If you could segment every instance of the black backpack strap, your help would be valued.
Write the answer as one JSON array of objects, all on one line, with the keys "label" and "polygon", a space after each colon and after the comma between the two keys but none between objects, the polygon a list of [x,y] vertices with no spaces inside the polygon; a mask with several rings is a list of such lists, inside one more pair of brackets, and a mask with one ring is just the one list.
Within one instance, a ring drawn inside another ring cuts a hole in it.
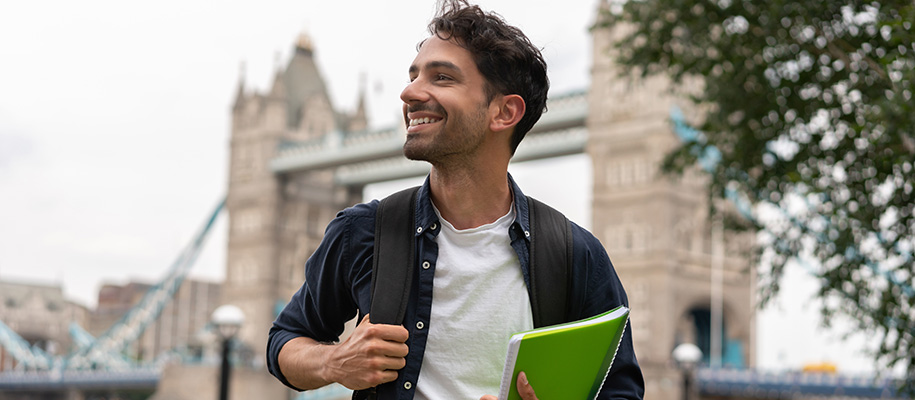
[{"label": "black backpack strap", "polygon": [[[415,257],[414,221],[416,194],[419,187],[413,187],[393,194],[381,200],[376,211],[372,278],[370,316],[370,322],[378,324],[402,325],[411,290]],[[377,399],[377,386],[367,389],[353,391],[352,400],[370,400]]]},{"label": "black backpack strap", "polygon": [[416,195],[418,186],[395,193],[381,200],[376,212],[372,280],[372,295],[370,317],[372,323],[399,325],[403,322],[412,284],[415,260],[414,220]]},{"label": "black backpack strap", "polygon": [[572,258],[572,241],[571,224],[562,213],[535,199],[528,197],[531,230],[530,247],[530,290],[534,327],[542,327],[569,321],[570,306]]}]

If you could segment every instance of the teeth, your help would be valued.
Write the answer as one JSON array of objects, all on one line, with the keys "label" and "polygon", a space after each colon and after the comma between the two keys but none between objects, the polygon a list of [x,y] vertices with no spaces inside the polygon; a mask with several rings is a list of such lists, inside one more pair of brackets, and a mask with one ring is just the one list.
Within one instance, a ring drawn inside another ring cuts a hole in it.
[{"label": "teeth", "polygon": [[415,126],[430,123],[436,122],[439,120],[434,118],[424,117],[426,118],[411,119],[409,123],[410,126]]}]

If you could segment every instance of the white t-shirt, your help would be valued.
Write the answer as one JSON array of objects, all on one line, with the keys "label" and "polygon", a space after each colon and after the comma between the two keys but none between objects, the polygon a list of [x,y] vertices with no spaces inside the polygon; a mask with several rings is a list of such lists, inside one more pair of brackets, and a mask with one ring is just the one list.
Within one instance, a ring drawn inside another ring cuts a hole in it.
[{"label": "white t-shirt", "polygon": [[515,332],[532,329],[533,321],[528,292],[523,279],[518,258],[511,246],[508,231],[515,217],[514,209],[493,223],[470,229],[457,230],[436,211],[443,226],[437,238],[438,253],[433,282],[433,298],[429,327],[429,337],[416,387],[415,399],[424,400],[459,399],[479,399],[482,395],[498,393],[509,338]]}]

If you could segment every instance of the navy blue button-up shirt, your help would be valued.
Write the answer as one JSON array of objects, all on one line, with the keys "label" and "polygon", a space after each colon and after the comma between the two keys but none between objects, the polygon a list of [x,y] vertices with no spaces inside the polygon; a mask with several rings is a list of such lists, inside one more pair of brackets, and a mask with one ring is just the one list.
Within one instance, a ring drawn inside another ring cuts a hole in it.
[{"label": "navy blue button-up shirt", "polygon": [[[342,210],[327,227],[323,241],[306,263],[306,280],[276,319],[269,333],[267,361],[269,371],[287,386],[298,390],[287,381],[279,367],[278,357],[281,347],[292,338],[303,336],[322,342],[338,341],[346,323],[358,314],[360,320],[371,307],[371,280],[373,260],[375,214],[378,204],[377,200]],[[428,178],[417,194],[415,210],[417,265],[404,323],[409,332],[407,364],[400,372],[397,380],[379,387],[378,399],[412,400],[418,379],[427,340],[436,340],[428,336],[432,303],[433,281],[438,251],[436,239],[441,224],[432,208]],[[570,321],[593,316],[628,303],[624,289],[604,249],[598,240],[586,230],[573,223],[573,271]],[[627,326],[618,351],[598,399],[641,399],[644,392],[643,378],[632,347],[631,329]],[[529,285],[529,259],[530,231],[528,201],[509,175],[514,197],[514,205],[517,217],[508,232],[512,246],[518,256],[525,282]]]}]

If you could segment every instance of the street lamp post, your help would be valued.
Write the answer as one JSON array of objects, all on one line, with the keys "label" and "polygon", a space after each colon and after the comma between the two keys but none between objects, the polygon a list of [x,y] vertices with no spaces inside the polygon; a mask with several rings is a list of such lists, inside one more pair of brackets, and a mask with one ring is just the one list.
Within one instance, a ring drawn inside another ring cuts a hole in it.
[{"label": "street lamp post", "polygon": [[683,373],[683,400],[691,400],[692,389],[691,384],[693,371],[702,358],[702,352],[695,344],[689,343],[682,343],[673,350],[672,356],[682,371]]},{"label": "street lamp post", "polygon": [[227,400],[230,375],[230,355],[231,343],[233,339],[237,334],[244,321],[244,314],[239,308],[233,305],[222,305],[215,310],[211,316],[212,322],[222,340],[219,400]]}]

